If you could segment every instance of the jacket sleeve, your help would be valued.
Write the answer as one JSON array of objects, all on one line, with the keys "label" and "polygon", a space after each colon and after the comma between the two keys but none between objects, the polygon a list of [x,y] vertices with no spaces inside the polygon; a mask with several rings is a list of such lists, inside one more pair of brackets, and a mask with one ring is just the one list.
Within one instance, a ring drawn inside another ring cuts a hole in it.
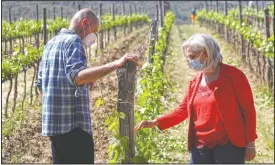
[{"label": "jacket sleeve", "polygon": [[157,118],[158,123],[159,121],[159,126],[158,126],[160,130],[164,130],[174,126],[180,123],[185,120],[188,116],[187,108],[188,92],[187,93],[187,94],[183,100],[182,101],[180,105],[174,110],[170,112],[169,113]]},{"label": "jacket sleeve", "polygon": [[234,77],[233,84],[236,97],[237,100],[240,106],[241,110],[243,114],[245,127],[245,137],[247,142],[251,141],[255,141],[256,138],[257,140],[256,127],[256,111],[255,109],[253,96],[251,88],[247,78],[242,71],[239,71]]}]

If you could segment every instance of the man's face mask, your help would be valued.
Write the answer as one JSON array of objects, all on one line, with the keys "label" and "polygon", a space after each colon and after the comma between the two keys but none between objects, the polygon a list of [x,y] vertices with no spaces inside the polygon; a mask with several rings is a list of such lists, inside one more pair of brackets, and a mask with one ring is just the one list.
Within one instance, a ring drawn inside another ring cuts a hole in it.
[{"label": "man's face mask", "polygon": [[[88,34],[83,40],[82,40],[85,47],[87,48],[94,44],[97,38],[95,34],[93,33]],[[83,29],[84,30],[84,34],[85,34],[85,30]],[[89,27],[90,29],[90,24]]]}]

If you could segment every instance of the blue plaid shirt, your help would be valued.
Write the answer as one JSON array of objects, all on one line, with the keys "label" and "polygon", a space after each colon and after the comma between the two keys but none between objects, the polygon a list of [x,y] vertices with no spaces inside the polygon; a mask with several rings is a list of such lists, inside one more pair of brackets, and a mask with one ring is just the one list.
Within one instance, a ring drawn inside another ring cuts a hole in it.
[{"label": "blue plaid shirt", "polygon": [[39,70],[38,78],[35,85],[41,90],[42,89],[43,98],[42,105],[42,136],[52,136],[66,133],[75,128],[78,127],[92,135],[92,131],[89,105],[89,89],[87,84],[81,86],[77,86],[74,78],[78,72],[86,68],[87,68],[87,63],[84,49],[82,43],[81,38],[72,31],[63,28],[57,36],[48,41],[48,42],[44,48],[43,56],[41,62]]}]

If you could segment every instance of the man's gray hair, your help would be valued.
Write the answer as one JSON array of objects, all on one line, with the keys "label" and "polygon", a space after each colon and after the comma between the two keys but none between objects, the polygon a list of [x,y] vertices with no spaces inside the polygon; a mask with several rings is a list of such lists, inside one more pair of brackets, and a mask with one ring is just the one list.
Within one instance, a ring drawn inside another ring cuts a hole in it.
[{"label": "man's gray hair", "polygon": [[219,63],[221,63],[223,58],[220,52],[220,48],[218,44],[211,36],[204,34],[194,34],[182,44],[182,48],[183,52],[187,51],[201,54],[200,53],[205,50],[208,56],[208,57],[205,63],[206,63],[206,67],[204,70],[208,72],[213,72]]}]

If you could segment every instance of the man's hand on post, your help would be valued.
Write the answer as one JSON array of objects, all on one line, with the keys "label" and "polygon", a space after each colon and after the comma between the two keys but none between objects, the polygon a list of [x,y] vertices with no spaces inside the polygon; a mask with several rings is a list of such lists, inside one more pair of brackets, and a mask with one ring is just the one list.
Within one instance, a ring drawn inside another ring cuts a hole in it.
[{"label": "man's hand on post", "polygon": [[127,61],[134,61],[132,62],[138,63],[138,58],[137,54],[130,53],[126,53],[124,56],[119,59],[115,61],[114,62],[116,68],[122,68]]}]

